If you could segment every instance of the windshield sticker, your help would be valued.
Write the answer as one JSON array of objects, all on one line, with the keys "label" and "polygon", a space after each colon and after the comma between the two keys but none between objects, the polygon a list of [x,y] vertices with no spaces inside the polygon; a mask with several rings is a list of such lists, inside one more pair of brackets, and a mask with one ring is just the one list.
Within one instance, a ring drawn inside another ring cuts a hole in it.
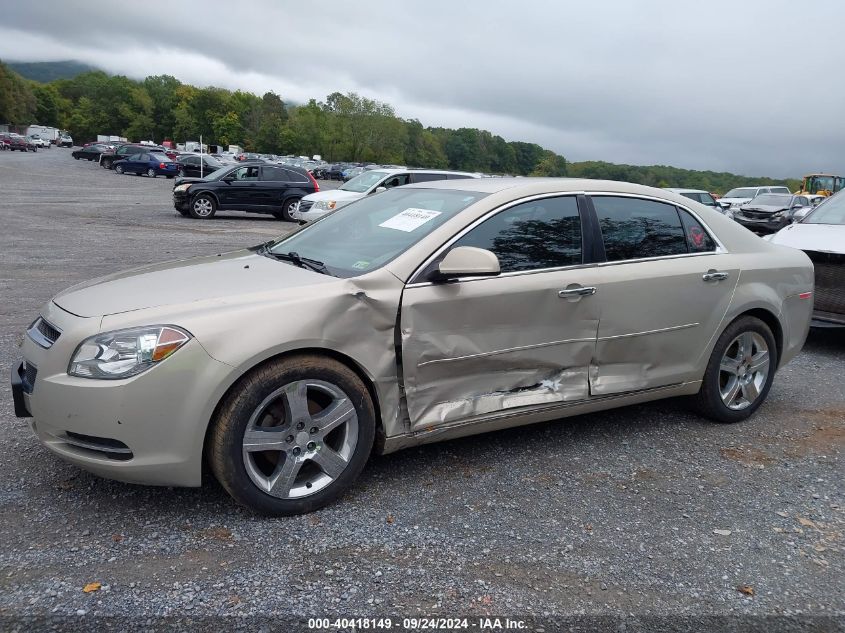
[{"label": "windshield sticker", "polygon": [[370,264],[370,262],[366,261],[356,261],[352,266],[353,269],[357,269],[362,270],[368,268]]},{"label": "windshield sticker", "polygon": [[441,214],[442,212],[417,208],[408,208],[378,225],[381,227],[407,232],[411,232],[433,219]]}]

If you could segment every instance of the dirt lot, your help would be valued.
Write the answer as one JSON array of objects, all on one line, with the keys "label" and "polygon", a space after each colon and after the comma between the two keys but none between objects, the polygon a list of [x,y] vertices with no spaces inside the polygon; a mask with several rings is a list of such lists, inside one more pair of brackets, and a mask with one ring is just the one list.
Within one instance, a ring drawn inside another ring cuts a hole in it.
[{"label": "dirt lot", "polygon": [[[751,621],[733,616],[824,616],[815,623],[824,630],[841,629],[845,610],[843,451],[845,432],[845,332],[813,331],[804,352],[778,375],[766,405],[750,421],[734,426],[713,425],[688,413],[683,402],[662,402],[433,445],[371,460],[358,484],[341,502],[309,516],[268,521],[236,506],[212,480],[199,490],[140,487],[103,480],[65,464],[39,446],[25,422],[14,418],[8,381],[4,378],[0,407],[0,532],[0,629],[15,629],[13,618],[25,616],[61,617],[81,628],[93,628],[92,617],[115,616],[111,621],[164,622],[147,618],[198,618],[212,629],[225,627],[203,616],[263,616],[277,623],[287,616],[458,615],[565,616],[685,616],[698,623],[715,614],[736,625]],[[171,180],[115,175],[56,148],[34,154],[0,153],[0,364],[7,369],[18,361],[22,332],[56,291],[83,280],[146,263],[232,249],[262,241],[292,228],[270,217],[223,211],[211,222],[179,217],[170,204]],[[807,630],[807,623],[781,617],[765,628]],[[82,592],[92,582],[102,583],[98,591]]]}]

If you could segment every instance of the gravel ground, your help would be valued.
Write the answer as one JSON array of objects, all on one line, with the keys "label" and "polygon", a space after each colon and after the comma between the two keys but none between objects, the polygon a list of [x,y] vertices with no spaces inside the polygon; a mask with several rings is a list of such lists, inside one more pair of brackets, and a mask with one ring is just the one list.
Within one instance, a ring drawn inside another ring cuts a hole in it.
[{"label": "gravel ground", "polygon": [[[57,460],[37,443],[25,422],[14,418],[8,381],[2,383],[0,478],[0,628],[25,630],[49,625],[87,629],[109,625],[182,626],[213,629],[280,625],[286,618],[311,616],[504,615],[538,618],[535,629],[556,630],[544,617],[570,616],[569,627],[615,627],[626,616],[634,618],[626,630],[643,630],[648,617],[680,618],[706,628],[708,616],[728,616],[719,628],[746,627],[755,622],[767,630],[842,630],[845,616],[845,563],[843,559],[843,440],[845,436],[845,332],[813,331],[803,353],[777,376],[766,405],[748,422],[731,426],[713,425],[688,413],[682,401],[665,401],[433,445],[372,459],[356,486],[341,502],[306,517],[264,520],[235,505],[213,480],[197,490],[142,487],[103,480]],[[115,175],[57,148],[32,154],[0,153],[0,364],[7,368],[18,361],[22,332],[54,293],[79,281],[146,263],[220,251],[257,243],[293,228],[270,217],[225,211],[209,222],[181,218],[170,205],[171,180]],[[98,591],[82,591],[91,582],[102,583]],[[582,616],[610,616],[611,620],[584,620]],[[805,616],[829,617],[807,624]]]}]

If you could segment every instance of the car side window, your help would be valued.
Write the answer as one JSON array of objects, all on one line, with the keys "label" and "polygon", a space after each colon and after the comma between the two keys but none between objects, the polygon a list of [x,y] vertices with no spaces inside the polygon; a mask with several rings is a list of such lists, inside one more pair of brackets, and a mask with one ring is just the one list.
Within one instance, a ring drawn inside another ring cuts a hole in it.
[{"label": "car side window", "polygon": [[716,245],[712,238],[697,219],[688,212],[682,209],[678,209],[681,219],[687,243],[689,253],[699,253],[712,252],[716,250]]},{"label": "car side window", "polygon": [[582,237],[580,217],[575,196],[552,197],[522,203],[498,213],[470,231],[455,242],[452,247],[471,246],[489,250],[497,255],[502,272],[524,271],[568,266],[582,263]]},{"label": "car side window", "polygon": [[275,167],[266,166],[262,168],[261,176],[261,180],[266,181],[287,181],[288,179],[286,170]]},{"label": "car side window", "polygon": [[684,230],[676,206],[655,201],[631,197],[596,196],[592,198],[596,210],[603,238],[607,260],[616,261],[683,254],[688,252]]},{"label": "car side window", "polygon": [[700,193],[700,199],[701,203],[712,207],[716,207],[716,202],[714,198],[708,193]]},{"label": "car side window", "polygon": [[291,182],[308,183],[309,181],[308,177],[304,174],[297,171],[291,170],[286,169],[285,172],[287,176],[287,180]]},{"label": "car side window", "polygon": [[408,184],[410,176],[409,174],[397,174],[389,177],[380,185],[388,189]]},{"label": "car side window", "polygon": [[246,166],[240,168],[236,170],[234,175],[234,179],[238,181],[253,181],[258,180],[259,168],[258,166]]},{"label": "car side window", "polygon": [[410,176],[410,182],[415,183],[424,182],[428,182],[447,179],[447,174],[421,173],[412,173]]}]

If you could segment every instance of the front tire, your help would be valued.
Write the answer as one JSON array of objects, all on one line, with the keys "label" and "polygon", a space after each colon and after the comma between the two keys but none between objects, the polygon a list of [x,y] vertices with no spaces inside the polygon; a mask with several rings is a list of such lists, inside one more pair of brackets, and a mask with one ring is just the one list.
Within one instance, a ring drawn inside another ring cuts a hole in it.
[{"label": "front tire", "polygon": [[215,199],[210,194],[200,194],[190,203],[189,214],[191,218],[198,219],[208,219],[214,216],[217,206]]},{"label": "front tire", "polygon": [[720,423],[734,423],[747,419],[762,405],[771,387],[778,364],[778,353],[775,340],[770,328],[762,320],[749,316],[743,316],[731,323],[718,339],[709,360],[700,391],[692,400],[694,408],[703,416]]},{"label": "front tire", "polygon": [[354,372],[337,360],[309,355],[273,361],[250,373],[224,399],[211,429],[207,446],[207,457],[215,477],[235,500],[261,514],[279,516],[307,513],[325,506],[339,497],[351,486],[362,470],[370,454],[375,436],[375,410],[367,388]]},{"label": "front tire", "polygon": [[114,168],[115,173],[122,175],[124,172],[124,167],[121,165],[116,165]]}]

